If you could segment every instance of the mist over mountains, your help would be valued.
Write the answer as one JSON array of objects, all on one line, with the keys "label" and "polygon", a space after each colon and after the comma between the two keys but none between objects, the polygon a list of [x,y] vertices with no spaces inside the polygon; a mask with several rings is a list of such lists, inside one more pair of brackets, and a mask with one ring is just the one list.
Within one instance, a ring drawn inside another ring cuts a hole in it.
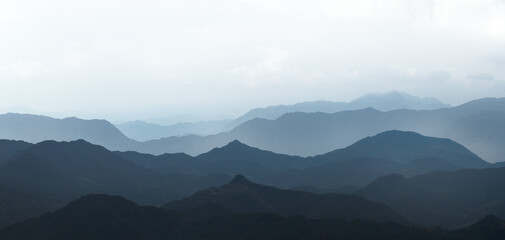
[{"label": "mist over mountains", "polygon": [[227,0],[139,1],[0,0],[0,240],[505,240],[505,0],[468,1],[374,0],[346,1]]},{"label": "mist over mountains", "polygon": [[[133,152],[112,152],[100,146],[91,144],[82,140],[67,142],[44,141],[35,145],[16,141],[1,141],[0,149],[7,149],[11,146],[23,146],[15,153],[11,152],[0,168],[0,184],[6,186],[4,198],[0,197],[0,211],[10,212],[4,216],[12,216],[3,220],[4,225],[31,217],[35,214],[53,210],[69,201],[85,194],[98,193],[112,194],[124,196],[140,204],[150,204],[159,205],[172,200],[180,199],[200,189],[222,184],[237,174],[242,174],[261,183],[286,188],[295,188],[299,186],[309,186],[313,189],[325,189],[329,192],[351,193],[373,182],[376,178],[393,173],[398,173],[410,176],[441,170],[455,170],[467,168],[491,168],[496,166],[486,162],[459,144],[450,140],[427,137],[411,132],[389,131],[357,142],[349,147],[314,157],[305,158],[279,154],[247,146],[239,141],[234,141],[225,146],[194,157],[184,154],[164,154],[158,156]],[[240,177],[231,182],[241,186],[258,186]],[[490,212],[484,211],[475,217],[482,217],[486,214],[501,214],[500,206]],[[286,202],[274,196],[266,197],[278,203]],[[8,195],[19,196],[15,203]],[[312,195],[307,193],[300,195],[305,199]],[[293,211],[301,211],[298,205],[293,207]],[[328,210],[321,210],[320,214],[332,212]],[[32,209],[28,215],[23,209]],[[256,197],[243,197],[247,201]],[[248,202],[243,206],[251,206]]]},{"label": "mist over mountains", "polygon": [[105,146],[111,149],[133,147],[137,142],[128,138],[123,134],[109,122],[105,120],[84,120],[73,117],[61,119],[57,119],[38,115],[24,114],[8,113],[0,115],[0,138],[12,140],[20,140],[32,143],[38,143],[46,140],[67,141],[71,141],[80,139],[84,139],[93,143]]},{"label": "mist over mountains", "polygon": [[233,128],[247,121],[257,118],[272,120],[276,119],[287,113],[299,112],[312,113],[318,112],[327,113],[334,113],[343,111],[363,109],[366,108],[373,108],[380,111],[389,111],[402,109],[419,110],[431,110],[451,107],[450,105],[441,103],[440,101],[434,98],[422,98],[414,96],[402,92],[392,91],[383,94],[373,93],[367,94],[349,102],[338,102],[322,101],[304,102],[291,105],[285,105],[271,106],[264,108],[257,108],[251,110],[234,120],[229,126]]},{"label": "mist over mountains", "polygon": [[115,126],[127,136],[138,141],[146,141],[174,136],[195,135],[204,136],[229,131],[243,123],[256,118],[273,120],[287,113],[298,112],[302,112],[311,113],[316,112],[333,113],[348,110],[356,110],[370,107],[382,111],[388,111],[400,109],[425,110],[430,110],[450,107],[450,105],[441,103],[439,100],[432,98],[421,98],[401,92],[392,91],[384,94],[368,94],[349,102],[339,102],[323,101],[303,102],[291,105],[285,105],[271,106],[263,108],[256,108],[233,120],[223,120],[192,122],[181,122],[176,124],[164,126],[152,123],[141,121],[135,121],[118,124]]},{"label": "mist over mountains", "polygon": [[492,162],[503,161],[504,150],[499,143],[504,141],[505,137],[503,133],[505,116],[505,99],[480,99],[456,107],[433,110],[399,110],[384,112],[369,108],[360,110],[331,113],[288,113],[275,120],[254,119],[240,125],[229,132],[204,137],[198,136],[173,137],[145,142],[139,146],[139,151],[160,154],[164,152],[183,152],[193,155],[208,151],[217,146],[221,146],[235,139],[252,146],[271,151],[292,155],[307,156],[320,154],[349,145],[362,138],[375,135],[381,132],[394,129],[417,132],[425,135],[452,139],[462,144],[483,158]]},{"label": "mist over mountains", "polygon": [[305,156],[317,155],[347,146],[362,138],[375,135],[381,132],[394,129],[417,132],[425,135],[452,139],[462,144],[488,161],[495,162],[503,161],[504,150],[499,143],[505,138],[501,131],[505,117],[505,99],[488,98],[476,100],[455,107],[432,110],[396,110],[383,112],[370,108],[332,113],[306,113],[298,112],[285,114],[274,120],[254,118],[234,128],[230,131],[208,136],[193,136],[171,137],[140,142],[128,138],[111,124],[103,120],[84,120],[73,118],[59,119],[23,114],[8,114],[0,115],[0,138],[22,140],[34,143],[50,139],[65,141],[84,139],[93,143],[102,145],[112,150],[130,150],[154,154],[183,152],[192,155],[197,155],[226,144],[236,139],[248,145],[283,154]]},{"label": "mist over mountains", "polygon": [[[141,142],[129,138],[107,120],[58,119],[35,115],[11,113],[0,115],[0,154],[0,239],[66,239],[82,231],[82,239],[162,239],[169,237],[176,239],[220,239],[224,236],[246,239],[251,238],[293,239],[293,225],[306,229],[301,239],[320,239],[323,232],[330,240],[344,235],[351,239],[425,239],[502,239],[505,235],[505,201],[502,187],[505,183],[503,144],[505,136],[505,98],[478,99],[455,107],[446,106],[433,99],[421,99],[393,92],[385,95],[368,95],[349,103],[314,102],[252,110],[242,119],[253,118],[234,126],[231,121],[160,126],[140,122],[128,123],[132,130],[144,135],[182,133],[190,130],[207,131],[212,124],[217,134],[202,136],[175,136]],[[224,229],[235,228],[237,223],[243,224],[240,231],[229,231]]]}]

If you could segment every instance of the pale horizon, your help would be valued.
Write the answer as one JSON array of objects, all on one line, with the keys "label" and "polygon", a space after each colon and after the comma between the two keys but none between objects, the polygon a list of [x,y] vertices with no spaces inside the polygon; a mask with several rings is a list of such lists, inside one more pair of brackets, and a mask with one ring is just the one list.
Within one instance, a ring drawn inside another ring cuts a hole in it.
[{"label": "pale horizon", "polygon": [[60,117],[102,118],[117,121],[184,115],[194,115],[209,119],[237,117],[253,108],[318,100],[346,102],[372,92],[383,93],[394,90],[421,97],[433,97],[454,106],[482,97],[505,97],[505,2],[496,0],[482,1],[412,0],[364,1],[287,1],[283,0],[191,1],[64,1],[0,0],[0,31],[5,37],[0,38],[0,112],[20,110]]}]

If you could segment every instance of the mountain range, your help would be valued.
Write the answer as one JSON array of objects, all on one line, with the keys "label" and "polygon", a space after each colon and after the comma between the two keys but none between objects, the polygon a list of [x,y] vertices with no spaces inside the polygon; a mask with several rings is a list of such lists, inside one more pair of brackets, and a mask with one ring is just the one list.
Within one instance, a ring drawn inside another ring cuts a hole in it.
[{"label": "mountain range", "polygon": [[279,153],[302,156],[313,156],[347,146],[362,138],[395,129],[418,132],[425,135],[452,139],[462,144],[484,159],[490,162],[502,161],[505,150],[500,143],[505,141],[505,135],[502,131],[505,127],[505,98],[489,98],[472,101],[456,107],[431,110],[397,110],[382,112],[371,108],[333,113],[287,113],[274,120],[269,120],[256,118],[248,121],[227,132],[206,136],[191,136],[171,137],[141,142],[130,139],[105,120],[83,120],[74,118],[56,119],[40,116],[20,114],[8,114],[0,115],[0,138],[26,141],[34,143],[46,140],[68,141],[82,139],[104,146],[110,150],[133,151],[155,154],[182,152],[192,155],[196,155],[209,151],[213,148],[223,146],[236,139],[248,145]]},{"label": "mountain range", "polygon": [[223,173],[232,176],[236,174],[242,174],[257,182],[287,188],[302,186],[310,186],[335,190],[349,185],[356,186],[363,186],[381,176],[393,173],[399,173],[411,176],[438,170],[453,170],[467,168],[484,168],[493,166],[452,140],[427,137],[413,132],[393,131],[388,131],[372,137],[365,138],[348,147],[313,157],[305,158],[274,153],[249,146],[235,140],[224,146],[194,157],[184,154],[165,154],[157,156],[132,152],[118,152],[122,157],[147,168],[165,173],[189,174],[203,176],[210,174]]},{"label": "mountain range", "polygon": [[[26,209],[35,209],[31,213],[38,213],[49,211],[83,195],[91,193],[105,193],[125,196],[141,204],[161,205],[168,201],[182,198],[200,189],[228,181],[231,177],[221,174],[202,176],[196,176],[180,174],[165,174],[142,167],[100,146],[91,144],[82,140],[68,142],[45,141],[34,145],[30,146],[12,155],[0,168],[0,212],[7,212],[14,217],[5,220],[4,224],[24,216],[30,216],[25,213]],[[9,141],[3,141],[9,145],[13,144]]]},{"label": "mountain range", "polygon": [[222,120],[191,122],[181,122],[166,126],[138,120],[117,124],[114,125],[123,133],[130,138],[140,141],[146,141],[175,136],[197,135],[202,136],[211,135],[229,131],[247,121],[257,118],[273,120],[278,118],[287,113],[298,112],[303,112],[310,113],[317,112],[332,113],[349,110],[356,110],[371,107],[383,111],[388,111],[400,109],[425,110],[430,110],[450,107],[450,105],[441,103],[439,100],[432,98],[421,98],[401,92],[393,91],[383,94],[368,94],[349,102],[339,102],[323,101],[303,102],[291,105],[283,105],[271,106],[263,108],[256,108],[233,120],[226,119]]},{"label": "mountain range", "polygon": [[111,149],[134,148],[137,142],[128,138],[110,123],[105,120],[87,120],[79,119],[74,117],[61,119],[57,119],[44,116],[27,114],[8,113],[0,115],[0,139],[20,140],[32,143],[38,143],[46,140],[65,141],[70,141],[82,139],[92,143],[104,146]]},{"label": "mountain range", "polygon": [[318,219],[323,218],[330,218],[350,220],[357,219],[370,219],[382,221],[390,221],[402,223],[407,223],[408,221],[385,205],[360,198],[361,197],[339,194],[326,194],[320,195],[313,193],[291,190],[284,190],[251,182],[241,175],[237,175],[228,184],[218,187],[214,187],[197,192],[189,197],[179,201],[171,202],[163,207],[181,212],[193,212],[208,205],[216,205],[235,213],[249,213],[266,212],[278,214],[286,216],[301,216]]},{"label": "mountain range", "polygon": [[417,132],[425,135],[452,139],[462,144],[473,152],[490,162],[504,161],[505,150],[500,143],[505,141],[505,98],[491,98],[476,100],[456,107],[433,110],[399,110],[383,112],[371,108],[352,111],[345,111],[331,114],[325,113],[288,113],[275,120],[255,119],[243,123],[229,132],[203,137],[199,136],[173,137],[145,142],[138,150],[142,152],[147,152],[160,154],[164,152],[184,152],[190,154],[197,154],[208,151],[216,146],[221,146],[235,139],[251,146],[284,154],[304,156],[317,155],[347,146],[360,139],[368,136],[372,136],[381,132],[394,129]]},{"label": "mountain range", "polygon": [[500,217],[505,217],[505,173],[505,168],[490,168],[486,169],[468,169],[448,172],[444,171],[437,171],[430,173],[406,178],[398,174],[394,174],[381,177],[355,193],[358,196],[384,203],[397,211],[412,221],[425,225],[453,227],[461,227],[476,221],[491,212]]},{"label": "mountain range", "polygon": [[228,127],[230,129],[250,120],[257,118],[272,120],[276,119],[287,113],[301,112],[308,113],[314,113],[318,112],[327,113],[334,113],[343,111],[356,110],[367,108],[373,108],[382,111],[389,111],[402,109],[419,110],[431,110],[451,107],[450,105],[441,103],[440,101],[434,98],[422,98],[410,95],[402,92],[395,91],[392,91],[382,94],[375,93],[367,94],[350,102],[341,102],[321,101],[303,102],[291,105],[283,105],[271,106],[263,108],[256,108],[249,111],[231,122]]},{"label": "mountain range", "polygon": [[[411,132],[389,131],[360,141],[351,146],[322,155],[308,158],[278,154],[248,146],[238,141],[233,141],[224,147],[215,149],[195,157],[184,154],[165,154],[157,156],[133,152],[112,152],[103,147],[80,140],[69,142],[46,141],[36,144],[12,141],[0,141],[0,150],[9,148],[9,151],[1,151],[0,155],[9,157],[0,168],[0,184],[25,196],[51,203],[40,207],[37,211],[48,211],[80,196],[91,193],[101,193],[121,195],[129,198],[140,204],[160,205],[168,201],[183,198],[200,189],[221,184],[227,181],[236,174],[242,174],[259,183],[285,188],[294,188],[302,186],[315,189],[328,189],[322,192],[338,192],[351,193],[355,190],[370,183],[378,177],[393,173],[399,173],[413,175],[439,170],[452,170],[456,169],[494,167],[455,142],[445,139],[427,137]],[[16,210],[16,202],[0,198],[0,208]],[[408,151],[394,151],[396,144],[384,144],[385,139],[392,143],[397,143]],[[10,146],[21,146],[15,154]]]},{"label": "mountain range", "polygon": [[88,195],[74,201],[58,211],[19,223],[0,230],[0,239],[30,240],[87,239],[135,239],[139,240],[176,239],[190,240],[195,239],[290,239],[347,239],[351,240],[370,239],[398,240],[402,239],[423,240],[429,239],[448,240],[456,239],[463,240],[497,240],[505,238],[505,221],[495,216],[488,216],[473,225],[452,231],[435,228],[416,227],[389,222],[379,222],[368,220],[310,219],[298,216],[294,217],[285,217],[270,213],[236,214],[225,216],[219,216],[204,220],[187,220],[184,215],[163,208],[151,207],[140,207],[128,200],[118,196],[98,195]]},{"label": "mountain range", "polygon": [[130,138],[139,141],[145,141],[152,140],[174,136],[196,135],[203,136],[221,133],[224,131],[226,126],[228,126],[231,120],[217,120],[211,121],[189,122],[182,122],[171,125],[161,125],[144,121],[136,120],[137,121],[132,121],[116,124],[115,125],[120,131]]}]

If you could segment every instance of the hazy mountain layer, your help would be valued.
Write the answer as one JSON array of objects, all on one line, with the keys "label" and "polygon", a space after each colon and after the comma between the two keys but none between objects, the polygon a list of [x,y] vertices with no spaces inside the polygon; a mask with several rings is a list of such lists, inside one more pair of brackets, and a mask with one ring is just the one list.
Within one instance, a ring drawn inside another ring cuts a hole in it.
[{"label": "hazy mountain layer", "polygon": [[202,122],[183,122],[166,126],[140,121],[135,121],[118,124],[115,126],[127,136],[138,141],[146,141],[175,136],[194,135],[206,136],[232,130],[235,127],[245,122],[256,118],[269,119],[273,120],[287,113],[296,112],[318,112],[333,113],[348,110],[356,110],[371,107],[383,111],[387,111],[399,109],[424,110],[428,110],[451,107],[450,105],[444,104],[433,98],[421,98],[413,96],[400,92],[391,92],[384,94],[369,94],[348,103],[342,102],[319,101],[298,103],[293,105],[283,105],[252,109],[252,110],[234,120],[200,121]]},{"label": "hazy mountain layer", "polygon": [[441,103],[440,101],[434,98],[421,98],[401,92],[392,91],[384,94],[367,94],[348,103],[344,102],[317,101],[311,102],[304,102],[291,105],[285,105],[271,106],[264,108],[259,108],[253,109],[231,122],[229,129],[233,128],[247,121],[257,118],[272,120],[276,119],[287,113],[299,112],[310,113],[320,112],[327,113],[334,113],[343,111],[363,109],[366,108],[373,108],[382,111],[388,111],[401,109],[420,110],[431,110],[451,107],[450,105]]},{"label": "hazy mountain layer", "polygon": [[86,120],[75,118],[58,119],[36,115],[8,113],[0,115],[0,138],[5,139],[20,140],[32,143],[36,143],[47,140],[66,141],[71,141],[81,139],[100,145],[104,146],[110,149],[127,149],[134,148],[137,143],[124,135],[110,123],[105,120]]},{"label": "hazy mountain layer", "polygon": [[145,141],[169,137],[172,136],[199,135],[204,136],[223,132],[225,128],[232,120],[218,120],[216,121],[210,121],[190,123],[179,123],[166,126],[140,121],[135,121],[118,124],[114,124],[120,131],[130,138],[139,141]]},{"label": "hazy mountain layer", "polygon": [[497,99],[490,99],[476,100],[456,107],[434,110],[400,110],[385,112],[372,109],[339,112],[331,114],[325,113],[289,113],[275,120],[255,119],[246,122],[227,133],[204,137],[191,136],[187,137],[172,137],[143,143],[139,150],[143,152],[159,153],[166,152],[185,152],[189,154],[197,154],[208,151],[216,146],[222,146],[235,139],[251,146],[280,153],[303,156],[316,155],[347,146],[367,136],[372,136],[381,132],[394,129],[418,132],[425,135],[452,139],[462,144],[486,160],[493,162],[502,161],[505,151],[501,144],[505,141],[505,98]]},{"label": "hazy mountain layer", "polygon": [[57,119],[31,115],[11,114],[0,115],[0,138],[22,140],[34,142],[50,139],[65,141],[81,139],[104,146],[111,150],[134,151],[156,154],[182,152],[192,155],[197,155],[226,144],[236,139],[251,146],[284,154],[304,156],[317,155],[347,146],[362,138],[395,129],[413,131],[426,135],[453,139],[467,147],[478,155],[491,162],[503,161],[505,150],[501,145],[505,140],[505,98],[497,99],[490,98],[477,100],[456,107],[433,110],[399,110],[383,112],[372,109],[366,109],[333,113],[288,113],[275,120],[255,119],[246,122],[228,132],[204,137],[197,136],[172,137],[142,142],[138,142],[127,138],[111,124],[103,120]]}]

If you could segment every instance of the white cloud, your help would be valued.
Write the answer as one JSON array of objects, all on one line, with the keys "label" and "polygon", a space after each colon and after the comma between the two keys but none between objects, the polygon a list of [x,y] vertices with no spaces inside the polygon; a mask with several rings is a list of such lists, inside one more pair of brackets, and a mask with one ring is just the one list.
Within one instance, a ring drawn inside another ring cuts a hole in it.
[{"label": "white cloud", "polygon": [[40,77],[40,75],[45,74],[49,71],[43,63],[31,60],[22,60],[17,62],[5,62],[0,64],[0,82],[15,81],[26,81],[35,79]]},{"label": "white cloud", "polygon": [[256,87],[267,84],[277,84],[287,79],[282,79],[282,75],[291,72],[290,68],[287,66],[286,59],[289,55],[288,51],[283,50],[276,46],[266,47],[257,47],[257,51],[261,57],[262,56],[260,61],[251,66],[238,66],[224,71],[236,80],[245,80],[248,87]]},{"label": "white cloud", "polygon": [[[119,114],[135,116],[146,109],[169,111],[204,110],[217,115],[242,113],[251,107],[318,99],[343,101],[373,91],[397,89],[424,96],[433,96],[453,104],[475,97],[496,96],[505,91],[505,2],[498,0],[471,1],[467,0],[357,0],[353,1],[335,0],[189,0],[185,1],[83,0],[66,1],[60,0],[0,0],[0,108],[19,105],[50,111],[101,112],[111,118]],[[480,81],[471,77],[486,73],[494,78],[489,81]],[[440,84],[437,90],[427,91],[429,84]]]}]

